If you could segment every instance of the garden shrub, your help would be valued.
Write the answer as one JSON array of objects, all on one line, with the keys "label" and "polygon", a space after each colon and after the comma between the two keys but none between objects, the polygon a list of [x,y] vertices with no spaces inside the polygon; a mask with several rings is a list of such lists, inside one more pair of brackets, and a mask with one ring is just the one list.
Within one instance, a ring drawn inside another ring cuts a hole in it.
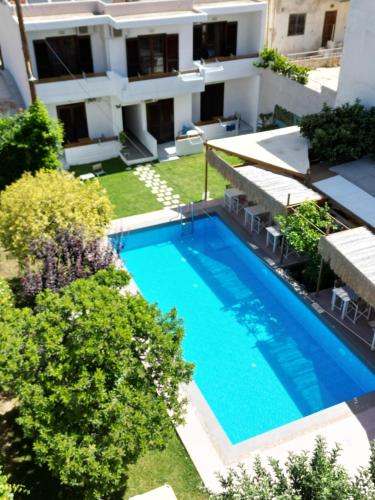
[{"label": "garden shrub", "polygon": [[56,171],[40,170],[34,176],[26,172],[22,177],[0,193],[0,239],[5,249],[18,259],[20,265],[24,266],[26,257],[30,252],[30,243],[41,238],[54,239],[57,231],[61,229],[70,229],[81,228],[86,239],[94,239],[104,235],[107,227],[112,217],[112,207],[105,190],[96,179],[84,183],[66,171]]},{"label": "garden shrub", "polygon": [[38,99],[24,111],[20,111],[13,116],[0,116],[0,187],[10,184],[21,176],[26,171],[33,173],[41,169],[57,169],[61,163],[59,157],[62,151],[63,133],[63,127],[57,120],[49,117],[47,107]]},{"label": "garden shrub", "polygon": [[313,156],[317,159],[332,162],[345,162],[355,160],[360,158],[371,151],[375,151],[375,141],[370,139],[375,137],[375,132],[370,132],[375,129],[370,127],[370,120],[375,127],[375,114],[373,110],[367,111],[362,104],[357,100],[354,104],[347,104],[334,108],[324,104],[323,108],[321,112],[302,117],[300,124],[301,130],[301,134],[309,140]]},{"label": "garden shrub", "polygon": [[261,60],[260,62],[254,63],[255,66],[261,68],[270,68],[271,70],[299,83],[306,84],[308,80],[309,69],[296,64],[292,62],[285,56],[280,53],[277,49],[269,48],[264,48],[260,54]]}]

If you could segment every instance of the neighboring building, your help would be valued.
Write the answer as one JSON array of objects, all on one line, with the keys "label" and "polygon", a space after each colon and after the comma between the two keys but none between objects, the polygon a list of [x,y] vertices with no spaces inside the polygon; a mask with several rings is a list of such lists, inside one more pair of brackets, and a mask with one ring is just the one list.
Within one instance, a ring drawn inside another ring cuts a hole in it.
[{"label": "neighboring building", "polygon": [[367,106],[375,106],[375,61],[373,56],[375,44],[375,0],[351,0],[351,6],[345,38],[345,47],[343,53],[336,105],[340,105],[349,102],[353,102],[358,98]]},{"label": "neighboring building", "polygon": [[347,15],[349,8],[349,0],[269,0],[266,46],[277,48],[282,54],[291,54],[305,52],[316,51],[322,48],[328,48],[341,47],[343,42]]},{"label": "neighboring building", "polygon": [[[257,123],[260,78],[253,64],[262,48],[266,21],[266,2],[255,0],[223,0],[219,3],[211,0],[176,0],[120,2],[107,3],[100,0],[53,2],[36,1],[22,6],[37,94],[46,104],[51,115],[59,118],[65,125],[65,154],[68,164],[88,162],[117,155],[120,149],[118,134],[124,129],[128,132],[132,146],[144,160],[158,156],[158,144],[173,143],[177,137],[197,123],[207,139],[238,133],[240,124],[243,130],[255,129]],[[0,43],[4,65],[17,82],[25,102],[30,103],[30,95],[14,6],[6,0],[0,7]],[[231,117],[229,122],[222,118]]]}]

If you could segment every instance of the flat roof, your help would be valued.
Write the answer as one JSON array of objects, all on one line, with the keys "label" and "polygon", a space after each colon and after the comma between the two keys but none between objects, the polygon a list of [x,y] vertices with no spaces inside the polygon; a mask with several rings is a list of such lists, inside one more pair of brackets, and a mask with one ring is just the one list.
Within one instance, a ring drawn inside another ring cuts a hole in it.
[{"label": "flat roof", "polygon": [[309,169],[310,165],[308,154],[309,143],[300,133],[300,128],[296,126],[267,131],[214,140],[207,141],[207,145],[234,155],[259,166],[270,170],[283,172],[298,177],[305,177]]},{"label": "flat roof", "polygon": [[340,175],[338,175],[313,183],[313,186],[326,195],[343,208],[364,223],[367,224],[373,228],[375,228],[375,197]]}]

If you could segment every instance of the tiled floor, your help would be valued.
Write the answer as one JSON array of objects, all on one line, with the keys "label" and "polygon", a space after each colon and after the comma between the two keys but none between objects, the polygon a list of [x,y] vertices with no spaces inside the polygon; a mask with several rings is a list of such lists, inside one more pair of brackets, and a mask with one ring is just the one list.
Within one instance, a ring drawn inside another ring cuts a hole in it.
[{"label": "tiled floor", "polygon": [[373,332],[372,328],[368,325],[368,321],[375,320],[375,313],[373,310],[369,319],[363,318],[365,317],[360,317],[355,324],[347,318],[341,319],[340,314],[342,313],[337,309],[331,311],[331,301],[332,289],[320,291],[318,295],[315,294],[312,296],[313,300],[317,302],[328,314],[342,325],[347,329],[354,335],[360,338],[364,342],[365,342],[370,349],[373,337]]}]

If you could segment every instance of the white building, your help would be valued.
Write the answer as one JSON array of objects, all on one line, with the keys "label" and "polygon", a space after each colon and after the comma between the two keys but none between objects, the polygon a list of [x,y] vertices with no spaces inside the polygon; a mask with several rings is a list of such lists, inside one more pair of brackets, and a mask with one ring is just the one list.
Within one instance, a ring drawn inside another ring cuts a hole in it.
[{"label": "white building", "polygon": [[340,105],[349,102],[353,103],[358,97],[365,106],[375,106],[375,61],[373,55],[375,44],[375,0],[351,0],[351,6],[345,38],[345,46],[343,54],[336,105]]},{"label": "white building", "polygon": [[[241,126],[243,131],[256,128],[259,96],[259,74],[253,63],[262,47],[266,21],[266,2],[262,0],[223,0],[219,3],[211,0],[145,0],[107,3],[101,0],[84,0],[55,2],[36,0],[22,5],[24,19],[37,95],[46,103],[51,116],[60,118],[65,127],[65,154],[68,164],[84,163],[116,156],[120,149],[118,134],[125,129],[130,137],[132,146],[128,153],[128,162],[157,157],[160,144],[170,144],[196,124],[204,133],[206,139],[238,133]],[[0,5],[0,44],[4,65],[17,82],[25,103],[31,101],[14,4],[6,1]]]},{"label": "white building", "polygon": [[267,28],[267,46],[277,48],[281,53],[288,54],[315,51],[321,48],[341,47],[344,37],[346,21],[349,8],[349,0],[269,0]]}]

